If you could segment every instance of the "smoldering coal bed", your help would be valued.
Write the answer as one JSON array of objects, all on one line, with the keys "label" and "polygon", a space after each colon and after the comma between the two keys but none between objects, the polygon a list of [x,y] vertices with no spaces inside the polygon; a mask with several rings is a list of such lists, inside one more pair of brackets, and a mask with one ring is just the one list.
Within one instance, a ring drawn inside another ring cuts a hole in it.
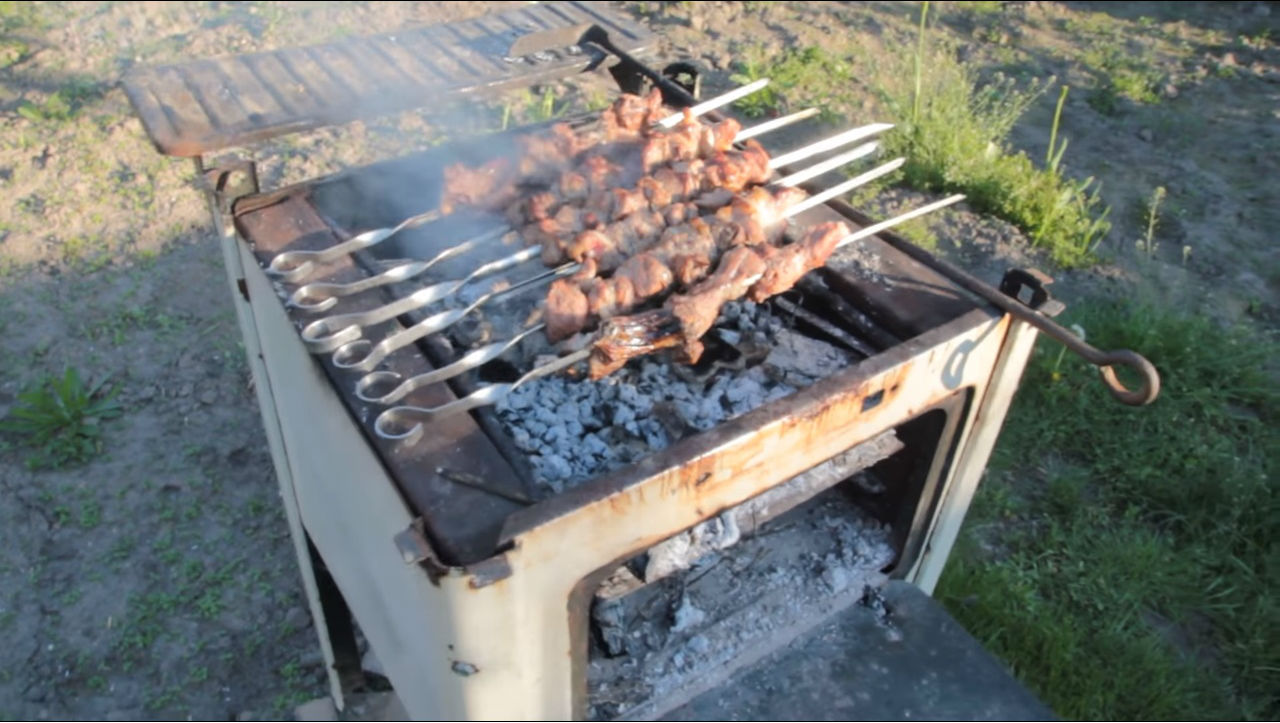
[{"label": "smoldering coal bed", "polygon": [[846,350],[796,331],[794,324],[771,306],[742,302],[727,304],[713,332],[706,360],[692,367],[657,356],[634,363],[607,378],[598,381],[562,376],[535,380],[519,387],[497,407],[498,418],[519,449],[529,454],[536,480],[555,492],[636,461],[679,440],[792,393],[849,365],[856,357]]}]

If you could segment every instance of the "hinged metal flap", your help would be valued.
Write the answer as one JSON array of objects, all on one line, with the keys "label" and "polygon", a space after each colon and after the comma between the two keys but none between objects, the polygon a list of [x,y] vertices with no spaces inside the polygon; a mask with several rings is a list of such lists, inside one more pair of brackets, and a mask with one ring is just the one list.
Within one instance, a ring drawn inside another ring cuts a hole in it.
[{"label": "hinged metal flap", "polygon": [[135,70],[124,79],[124,89],[154,144],[163,154],[193,156],[293,132],[442,103],[448,96],[519,87],[570,75],[601,59],[603,51],[593,45],[578,45],[585,29],[600,28],[616,48],[633,55],[646,53],[654,42],[651,33],[599,3],[553,2],[518,6],[513,10],[454,23],[435,25],[373,36],[343,39],[329,44],[265,52]]}]

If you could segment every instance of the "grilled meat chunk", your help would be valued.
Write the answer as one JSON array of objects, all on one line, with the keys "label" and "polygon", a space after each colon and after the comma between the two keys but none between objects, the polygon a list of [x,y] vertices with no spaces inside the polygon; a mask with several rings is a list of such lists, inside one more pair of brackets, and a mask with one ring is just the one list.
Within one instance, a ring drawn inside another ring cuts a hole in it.
[{"label": "grilled meat chunk", "polygon": [[714,273],[685,294],[670,297],[663,308],[608,320],[603,324],[589,360],[590,378],[598,379],[615,371],[631,359],[663,349],[681,347],[683,359],[696,363],[702,351],[700,339],[714,324],[724,303],[747,296],[758,302],[789,289],[807,272],[824,264],[839,242],[850,232],[843,223],[826,223],[810,228],[799,241],[788,246],[739,246],[724,254]]},{"label": "grilled meat chunk", "polygon": [[757,303],[791,289],[807,272],[825,265],[839,241],[850,233],[849,228],[842,223],[827,222],[809,229],[799,241],[786,246],[771,248],[767,260],[767,267],[761,279],[750,288],[749,298]]},{"label": "grilled meat chunk", "polygon": [[753,247],[740,246],[724,254],[714,273],[695,286],[686,294],[673,296],[666,306],[680,323],[683,336],[687,339],[699,339],[708,331],[718,318],[721,307],[727,302],[742,297],[765,273],[767,267],[762,253]]},{"label": "grilled meat chunk", "polygon": [[588,300],[576,281],[565,278],[554,281],[549,289],[544,310],[544,319],[547,326],[546,333],[549,339],[556,340],[562,339],[573,334],[584,325],[588,314]]}]

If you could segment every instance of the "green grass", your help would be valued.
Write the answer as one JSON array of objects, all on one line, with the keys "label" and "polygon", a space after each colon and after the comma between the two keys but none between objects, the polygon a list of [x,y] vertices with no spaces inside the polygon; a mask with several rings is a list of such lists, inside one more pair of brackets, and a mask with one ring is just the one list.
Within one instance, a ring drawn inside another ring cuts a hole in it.
[{"label": "green grass", "polygon": [[0,421],[0,430],[14,434],[22,439],[30,451],[26,464],[33,468],[58,468],[86,462],[102,451],[101,421],[119,416],[123,410],[114,400],[117,389],[106,386],[105,382],[85,383],[76,369],[68,367],[62,376],[48,376],[35,386],[21,393],[7,417]]},{"label": "green grass", "polygon": [[1073,180],[1063,173],[1062,162],[1068,141],[1057,139],[1057,127],[1063,106],[1060,97],[1048,152],[1042,167],[1024,153],[1012,151],[1006,142],[1011,129],[1039,95],[1053,85],[1052,79],[1024,86],[1001,74],[984,81],[973,67],[959,61],[949,48],[930,45],[925,21],[926,4],[922,12],[916,52],[888,56],[875,75],[875,88],[897,127],[886,135],[882,144],[887,153],[908,158],[902,172],[904,184],[921,190],[966,193],[970,207],[1014,223],[1028,235],[1033,246],[1042,248],[1063,268],[1092,264],[1095,249],[1110,228],[1095,179]]},{"label": "green grass", "polygon": [[860,81],[879,99],[884,118],[898,125],[881,139],[884,156],[905,156],[907,160],[899,178],[907,186],[926,191],[966,193],[970,207],[1006,220],[1024,230],[1034,247],[1041,248],[1061,267],[1078,267],[1093,264],[1095,249],[1110,229],[1109,210],[1101,201],[1099,185],[1092,177],[1076,181],[1065,174],[1063,162],[1068,140],[1056,137],[1063,105],[1060,101],[1048,152],[1042,164],[1010,148],[1007,140],[1013,127],[1042,93],[1055,85],[1052,79],[1024,84],[1002,75],[984,79],[973,66],[960,62],[952,49],[930,40],[923,16],[915,48],[873,54],[862,64],[814,47],[793,51],[770,63],[757,62],[749,52],[734,81],[740,83],[767,76],[773,80],[769,87],[736,104],[745,115],[773,115],[787,109],[815,105],[830,111],[854,106]]},{"label": "green grass", "polygon": [[102,96],[102,90],[95,84],[86,80],[73,80],[52,93],[41,104],[25,100],[17,109],[17,113],[22,117],[34,123],[45,124],[58,123],[72,120],[88,103]]},{"label": "green grass", "polygon": [[771,79],[768,86],[736,102],[734,106],[746,116],[753,118],[780,115],[791,110],[809,107],[818,107],[829,120],[832,113],[831,102],[842,92],[847,92],[853,73],[848,62],[815,46],[789,51],[779,59],[766,61],[760,48],[746,50],[731,80],[740,86],[764,78]]},{"label": "green grass", "polygon": [[1157,66],[1150,49],[1138,40],[1138,35],[1152,35],[1159,30],[1150,18],[1141,18],[1134,24],[1128,24],[1100,12],[1082,14],[1064,21],[1062,28],[1072,37],[1075,46],[1083,48],[1077,59],[1092,78],[1086,100],[1098,112],[1107,115],[1117,114],[1122,108],[1122,98],[1137,104],[1154,104],[1160,101],[1158,90],[1164,75]]},{"label": "green grass", "polygon": [[1280,546],[1273,531],[1280,514],[1273,480],[1280,455],[1280,390],[1275,381],[1278,340],[1247,329],[1225,330],[1210,322],[1148,307],[1095,302],[1070,315],[1099,347],[1140,349],[1162,372],[1165,390],[1152,406],[1134,410],[1109,400],[1090,366],[1043,345],[1029,368],[964,534],[937,593],[959,619],[1060,715],[1066,718],[1142,719],[1273,718],[1280,714],[1280,601],[1275,580],[1280,579]]},{"label": "green grass", "polygon": [[6,34],[18,31],[43,30],[48,24],[47,20],[43,17],[42,6],[34,2],[20,1],[0,3],[0,34]]},{"label": "green grass", "polygon": [[1094,77],[1094,82],[1087,97],[1089,104],[1100,113],[1112,115],[1120,111],[1120,98],[1126,98],[1138,104],[1154,104],[1159,102],[1158,88],[1163,74],[1146,55],[1141,53],[1136,55],[1118,41],[1103,41],[1092,45],[1083,55],[1081,61]]}]

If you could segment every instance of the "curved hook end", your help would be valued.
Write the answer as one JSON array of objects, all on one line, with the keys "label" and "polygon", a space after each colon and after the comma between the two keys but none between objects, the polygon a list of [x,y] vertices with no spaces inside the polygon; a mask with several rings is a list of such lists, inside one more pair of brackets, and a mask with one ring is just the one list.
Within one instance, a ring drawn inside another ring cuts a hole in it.
[{"label": "curved hook end", "polygon": [[[1158,370],[1149,360],[1133,351],[1124,350],[1108,353],[1104,364],[1099,365],[1099,374],[1112,396],[1124,404],[1132,406],[1144,406],[1154,401],[1159,395],[1161,383]],[[1128,389],[1119,379],[1114,368],[1117,364],[1129,367],[1141,377],[1141,386],[1135,390]]]},{"label": "curved hook end", "polygon": [[372,342],[366,339],[359,339],[342,345],[334,351],[332,359],[333,364],[340,369],[349,370],[368,371],[363,367],[370,367],[374,365],[369,363],[373,348]]},{"label": "curved hook end", "polygon": [[332,330],[331,317],[317,320],[310,323],[302,328],[300,335],[311,354],[320,354],[333,352],[343,345],[361,339],[362,331],[358,326],[350,325],[336,331]]},{"label": "curved hook end", "polygon": [[374,423],[374,429],[377,436],[385,440],[412,443],[421,438],[424,428],[422,422],[404,419],[396,407],[384,411],[377,416]]},{"label": "curved hook end", "polygon": [[387,371],[378,371],[368,373],[357,380],[355,387],[355,396],[364,402],[378,404],[392,404],[399,398],[389,398],[403,381],[403,376],[397,372]]},{"label": "curved hook end", "polygon": [[296,283],[309,276],[316,264],[310,260],[298,260],[296,256],[291,256],[289,252],[284,252],[274,257],[264,270],[270,276],[285,283]]},{"label": "curved hook end", "polygon": [[288,298],[287,305],[305,312],[316,313],[326,311],[337,305],[338,297],[309,293],[308,287],[302,285]]}]

